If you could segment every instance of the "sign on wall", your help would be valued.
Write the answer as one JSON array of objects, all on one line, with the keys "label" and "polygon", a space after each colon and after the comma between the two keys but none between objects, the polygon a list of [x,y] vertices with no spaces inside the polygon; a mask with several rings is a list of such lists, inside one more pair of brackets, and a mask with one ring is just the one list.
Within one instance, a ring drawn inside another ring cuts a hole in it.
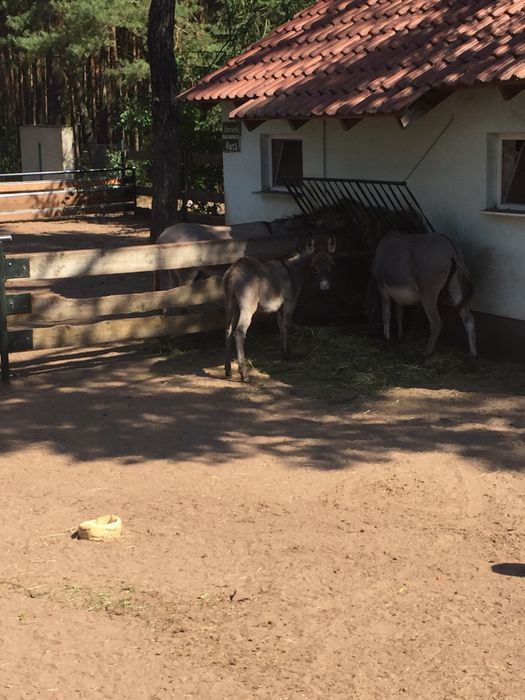
[{"label": "sign on wall", "polygon": [[228,138],[223,138],[223,152],[230,153],[235,153],[241,151],[240,143],[240,139]]},{"label": "sign on wall", "polygon": [[[241,133],[241,122],[232,120],[223,122],[222,128],[223,138],[223,152],[230,153],[237,153],[241,151],[240,139]],[[239,137],[237,138],[230,138],[232,137]]]},{"label": "sign on wall", "polygon": [[223,122],[222,131],[224,136],[241,136],[241,121],[227,121]]}]

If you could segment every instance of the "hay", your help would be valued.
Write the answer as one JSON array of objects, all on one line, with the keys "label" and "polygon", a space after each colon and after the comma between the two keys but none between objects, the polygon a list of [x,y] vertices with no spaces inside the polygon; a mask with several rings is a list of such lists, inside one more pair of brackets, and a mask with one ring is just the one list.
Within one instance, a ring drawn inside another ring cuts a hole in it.
[{"label": "hay", "polygon": [[320,327],[299,327],[292,337],[295,354],[291,362],[279,360],[278,349],[273,343],[270,347],[267,334],[264,343],[259,343],[253,336],[247,348],[254,366],[263,372],[294,386],[297,390],[316,394],[332,400],[345,400],[387,391],[396,387],[413,387],[469,389],[498,388],[501,392],[525,393],[525,367],[482,360],[475,361],[459,349],[448,347],[442,340],[437,352],[430,359],[423,355],[424,338],[418,337],[388,344],[381,338],[371,338],[365,325]]}]

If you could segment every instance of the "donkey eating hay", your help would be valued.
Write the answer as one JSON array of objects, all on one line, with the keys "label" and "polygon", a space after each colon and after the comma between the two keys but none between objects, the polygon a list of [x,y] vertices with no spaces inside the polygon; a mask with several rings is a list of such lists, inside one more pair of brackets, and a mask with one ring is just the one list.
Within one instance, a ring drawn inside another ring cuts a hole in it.
[{"label": "donkey eating hay", "polygon": [[418,235],[393,230],[383,237],[377,247],[372,264],[372,274],[376,281],[382,303],[383,332],[386,339],[390,340],[390,323],[391,301],[395,301],[399,338],[403,335],[403,306],[421,303],[428,319],[430,327],[430,334],[425,351],[427,356],[431,356],[442,327],[441,317],[438,308],[438,300],[442,292],[446,291],[461,318],[467,334],[470,354],[476,358],[477,352],[474,319],[467,304],[472,292],[471,278],[461,253],[455,244],[443,234],[429,233]]},{"label": "donkey eating hay", "polygon": [[[277,219],[273,221],[259,221],[228,225],[210,225],[195,223],[180,222],[170,226],[163,231],[156,241],[159,244],[222,240],[248,240],[267,236],[274,237],[297,234],[304,230],[305,226],[312,225],[317,228],[323,226],[324,217],[313,217],[312,220],[301,214],[295,216]],[[166,275],[163,275],[168,288],[191,284],[197,277],[201,271],[198,267],[179,270],[168,270]],[[155,282],[156,288],[160,288],[160,278],[157,274]]]},{"label": "donkey eating hay", "polygon": [[306,250],[286,260],[272,260],[263,262],[251,257],[240,258],[228,268],[223,278],[226,312],[226,343],[225,376],[231,377],[231,358],[233,337],[235,340],[239,372],[243,382],[249,381],[244,351],[244,345],[246,334],[256,311],[277,312],[277,316],[284,357],[289,358],[289,333],[291,321],[302,287],[311,276],[318,277],[320,290],[329,290],[328,274],[334,265],[332,256],[336,247],[335,236],[330,236],[325,246],[319,245],[319,241],[309,236],[306,243]]}]

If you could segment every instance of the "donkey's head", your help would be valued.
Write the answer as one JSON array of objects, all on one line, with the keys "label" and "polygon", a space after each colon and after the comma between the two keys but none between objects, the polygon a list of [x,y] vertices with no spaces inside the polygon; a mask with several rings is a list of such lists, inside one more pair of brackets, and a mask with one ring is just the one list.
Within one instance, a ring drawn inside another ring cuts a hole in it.
[{"label": "donkey's head", "polygon": [[313,275],[319,282],[319,288],[324,291],[330,288],[329,276],[331,271],[335,264],[334,258],[332,256],[336,249],[336,239],[334,235],[326,236],[315,236],[309,235],[306,241],[306,254],[310,259],[310,268]]}]

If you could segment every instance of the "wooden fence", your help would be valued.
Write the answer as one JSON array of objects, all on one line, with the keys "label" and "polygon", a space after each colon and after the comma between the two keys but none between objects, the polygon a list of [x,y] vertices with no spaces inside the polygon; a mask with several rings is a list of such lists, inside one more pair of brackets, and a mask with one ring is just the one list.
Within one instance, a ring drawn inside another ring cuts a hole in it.
[{"label": "wooden fence", "polygon": [[[49,292],[5,293],[5,279],[48,280],[199,267],[229,264],[245,254],[264,259],[286,256],[298,246],[299,236],[271,237],[237,241],[227,240],[157,245],[144,245],[115,248],[4,255],[0,240],[0,347],[2,351],[2,379],[9,380],[9,353],[65,347],[77,347],[215,330],[223,327],[222,291],[220,275],[191,284],[164,291],[111,295],[78,300]],[[164,315],[161,309],[185,307],[187,313],[176,315]]]},{"label": "wooden fence", "polygon": [[87,214],[127,212],[134,211],[136,199],[135,172],[132,168],[65,171],[53,171],[33,173],[0,174],[0,196],[0,223],[28,220],[62,218]]}]

